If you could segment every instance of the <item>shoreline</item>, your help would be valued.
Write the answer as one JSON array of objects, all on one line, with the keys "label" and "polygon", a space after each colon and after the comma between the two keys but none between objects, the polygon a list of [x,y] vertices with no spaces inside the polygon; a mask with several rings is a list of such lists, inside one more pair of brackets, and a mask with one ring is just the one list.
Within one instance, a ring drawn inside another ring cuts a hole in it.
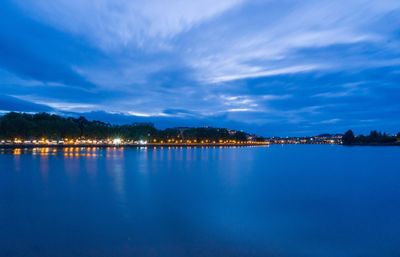
[{"label": "shoreline", "polygon": [[268,146],[271,144],[267,142],[261,142],[257,143],[244,143],[240,144],[228,143],[224,144],[218,143],[205,143],[201,144],[191,143],[192,144],[182,143],[174,144],[168,143],[164,144],[158,143],[136,144],[76,144],[8,144],[0,145],[0,149],[9,149],[24,148],[28,149],[37,148],[76,148],[74,147],[83,148],[93,148],[91,147],[106,148],[112,147],[121,148],[129,148],[152,147],[157,147],[155,148],[162,147],[238,147],[261,146]]},{"label": "shoreline", "polygon": [[22,149],[45,148],[61,148],[59,149],[68,148],[132,148],[151,147],[155,148],[172,147],[183,147],[187,148],[192,147],[196,148],[207,147],[247,147],[279,145],[336,145],[348,147],[399,147],[400,143],[384,144],[353,144],[349,145],[335,144],[279,144],[267,142],[259,142],[255,143],[202,143],[175,143],[158,143],[136,144],[131,144],[127,143],[123,144],[0,144],[0,149]]}]

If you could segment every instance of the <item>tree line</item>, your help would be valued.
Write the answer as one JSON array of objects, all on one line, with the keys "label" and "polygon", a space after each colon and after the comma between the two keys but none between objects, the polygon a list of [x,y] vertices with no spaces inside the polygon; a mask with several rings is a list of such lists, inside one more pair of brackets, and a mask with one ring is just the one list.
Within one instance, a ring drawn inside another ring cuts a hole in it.
[{"label": "tree line", "polygon": [[395,136],[386,134],[386,133],[379,132],[375,130],[371,131],[369,135],[361,135],[355,136],[352,130],[348,130],[343,136],[342,139],[343,145],[376,145],[395,144],[399,144],[400,140],[400,132]]},{"label": "tree line", "polygon": [[41,113],[34,114],[11,112],[0,117],[0,139],[4,140],[8,140],[16,138],[22,138],[28,140],[43,138],[58,140],[68,138],[103,139],[119,137],[128,140],[166,140],[170,139],[181,140],[230,140],[243,141],[247,140],[249,134],[239,131],[232,132],[224,128],[201,127],[195,128],[171,128],[163,130],[157,129],[151,124],[138,123],[127,125],[115,125],[95,120],[90,121],[83,117],[76,118],[70,117],[63,117],[55,114]]}]

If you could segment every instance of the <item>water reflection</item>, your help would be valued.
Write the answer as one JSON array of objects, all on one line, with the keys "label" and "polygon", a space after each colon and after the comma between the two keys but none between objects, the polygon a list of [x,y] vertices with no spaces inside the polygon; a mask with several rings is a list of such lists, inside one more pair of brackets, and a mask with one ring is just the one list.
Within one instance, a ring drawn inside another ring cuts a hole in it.
[{"label": "water reflection", "polygon": [[21,153],[21,149],[17,148],[19,149],[13,149],[14,160],[14,164],[15,170],[19,172],[20,170],[21,172],[21,162],[20,157]]},{"label": "water reflection", "polygon": [[[104,154],[107,159],[113,159],[120,158],[125,149],[124,147],[108,147],[104,148],[100,147],[36,147],[32,148],[0,148],[0,154],[11,154],[15,156],[26,154],[30,154],[38,156],[53,156],[61,154],[67,158],[85,157],[92,158],[102,156]],[[166,147],[141,147],[137,148],[142,154],[141,156],[147,159],[149,157],[147,153],[151,152],[153,154],[150,158],[163,160],[165,158],[168,160],[202,160],[206,161],[211,157],[213,158],[219,155],[220,150],[227,149],[232,149],[239,148],[236,146],[225,147],[219,146],[186,147],[178,146],[170,146]],[[246,148],[252,148],[250,146]]]},{"label": "water reflection", "polygon": [[[319,257],[334,256],[394,256],[400,252],[397,233],[400,229],[399,174],[397,166],[387,165],[396,161],[399,155],[399,148],[361,148],[285,146],[268,148],[222,148],[217,147],[189,148],[172,147],[156,148],[107,148],[87,147],[16,149],[0,150],[0,234],[0,256],[54,256],[54,252],[62,252],[66,256],[174,256],[178,257],[223,256],[309,256]],[[343,165],[351,152],[353,160]]]},{"label": "water reflection", "polygon": [[82,157],[93,158],[97,157],[101,155],[101,148],[97,147],[65,147],[67,148],[63,148],[63,154],[65,158],[75,158]]},{"label": "water reflection", "polygon": [[39,167],[40,172],[43,179],[43,180],[47,181],[48,177],[49,169],[49,163],[48,152],[49,149],[45,149],[48,150],[44,152],[47,154],[41,155]]},{"label": "water reflection", "polygon": [[13,155],[20,155],[21,153],[21,149],[19,148],[13,149],[13,153],[12,151]]},{"label": "water reflection", "polygon": [[[0,154],[11,154],[15,156],[23,155],[24,154],[28,154],[36,156],[53,156],[62,155],[67,158],[86,157],[92,158],[94,157],[98,157],[102,155],[102,148],[98,147],[67,147],[63,148],[51,147],[35,147],[33,148],[15,148],[11,149],[4,148],[0,149]],[[118,149],[118,153],[124,149],[122,148],[107,148],[108,157],[111,157]]]},{"label": "water reflection", "polygon": [[105,147],[106,154],[106,158],[109,160],[123,158],[124,147],[107,147],[106,149]]}]

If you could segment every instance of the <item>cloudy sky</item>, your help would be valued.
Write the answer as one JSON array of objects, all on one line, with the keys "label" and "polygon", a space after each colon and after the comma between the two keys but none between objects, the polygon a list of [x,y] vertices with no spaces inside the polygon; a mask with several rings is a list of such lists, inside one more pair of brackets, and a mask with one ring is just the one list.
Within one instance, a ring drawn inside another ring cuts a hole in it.
[{"label": "cloudy sky", "polygon": [[277,135],[308,135],[326,132],[343,132],[350,127],[361,134],[373,128],[389,132],[400,132],[400,0],[307,0],[303,1],[287,0],[205,0],[199,1],[177,0],[1,0],[0,8],[0,111],[52,112],[65,115],[85,115],[93,119],[100,119],[116,123],[126,123],[136,121],[154,121],[158,127],[177,126],[220,126],[246,130],[268,136]]}]

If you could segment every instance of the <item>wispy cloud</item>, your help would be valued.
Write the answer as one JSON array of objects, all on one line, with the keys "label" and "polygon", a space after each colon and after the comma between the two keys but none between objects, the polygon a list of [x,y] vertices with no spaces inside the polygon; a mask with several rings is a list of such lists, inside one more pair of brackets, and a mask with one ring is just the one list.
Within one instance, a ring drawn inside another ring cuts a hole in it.
[{"label": "wispy cloud", "polygon": [[[264,6],[258,3],[249,6],[248,10],[253,13],[251,19],[246,15],[237,14],[233,22],[230,17],[222,20],[223,28],[209,26],[203,37],[204,30],[198,30],[199,35],[190,41],[195,45],[190,47],[190,52],[194,58],[188,60],[199,74],[199,79],[213,83],[242,79],[316,71],[323,69],[340,70],[347,69],[356,63],[344,63],[336,58],[307,57],[308,53],[300,53],[304,50],[324,48],[341,45],[353,45],[362,43],[379,44],[385,44],[386,37],[379,32],[367,29],[388,13],[398,9],[399,5],[392,1],[384,3],[374,3],[363,1],[308,1],[300,3],[295,1],[291,4],[284,2],[280,8],[268,1]],[[264,15],[268,5],[278,15],[272,15],[273,19],[266,18],[257,20],[258,15]],[[202,47],[203,40],[211,41],[206,48]],[[245,33],[234,33],[243,28]],[[358,67],[365,65],[365,61],[363,64],[358,63]],[[220,39],[228,41],[224,44]]]},{"label": "wispy cloud", "polygon": [[316,65],[306,65],[302,66],[297,66],[282,68],[280,69],[264,70],[260,67],[248,67],[247,70],[244,66],[242,70],[232,71],[237,73],[234,75],[226,75],[214,77],[209,78],[208,81],[212,83],[218,83],[238,80],[245,79],[263,77],[275,76],[284,75],[288,75],[296,73],[300,73],[312,71],[321,68]]},{"label": "wispy cloud", "polygon": [[94,44],[111,51],[118,51],[120,47],[135,47],[148,48],[150,44],[152,49],[168,49],[167,41],[178,34],[189,30],[194,26],[222,13],[240,4],[242,0],[198,1],[172,0],[167,2],[155,0],[101,0],[91,1],[69,0],[52,1],[42,0],[29,0],[17,2],[29,12],[38,19],[44,19],[54,26],[89,39]]},{"label": "wispy cloud", "polygon": [[249,112],[254,110],[247,108],[231,108],[233,109],[228,109],[227,112]]},{"label": "wispy cloud", "polygon": [[82,102],[67,102],[59,100],[43,98],[29,95],[13,95],[12,97],[39,105],[43,106],[47,106],[50,107],[55,110],[66,111],[80,112],[84,112],[94,110],[99,108],[99,106],[94,104],[89,104]]},{"label": "wispy cloud", "polygon": [[318,122],[321,124],[335,124],[341,121],[341,119],[334,118],[332,119],[325,120]]}]

